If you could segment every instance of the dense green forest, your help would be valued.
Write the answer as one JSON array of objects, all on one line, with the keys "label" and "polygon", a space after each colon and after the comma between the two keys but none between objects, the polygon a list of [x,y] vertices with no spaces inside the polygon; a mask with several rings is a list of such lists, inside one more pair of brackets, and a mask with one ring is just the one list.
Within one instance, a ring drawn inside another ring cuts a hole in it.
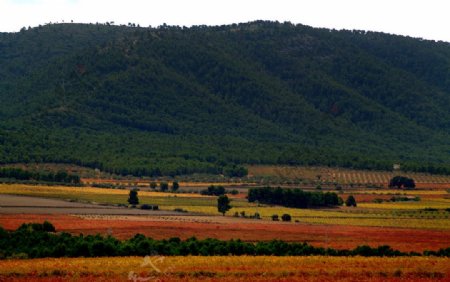
[{"label": "dense green forest", "polygon": [[237,240],[222,241],[217,239],[209,239],[199,240],[193,237],[183,241],[178,238],[173,238],[166,240],[155,240],[138,233],[131,239],[121,241],[111,236],[104,237],[100,235],[82,235],[75,236],[68,233],[55,233],[55,228],[51,223],[46,222],[42,224],[36,223],[24,224],[14,231],[7,231],[0,227],[0,259],[15,258],[73,257],[138,256],[144,256],[154,254],[172,256],[181,256],[196,255],[204,256],[223,255],[254,255],[297,256],[322,255],[333,256],[419,256],[435,256],[450,257],[450,248],[442,249],[435,251],[426,251],[421,254],[417,252],[404,253],[385,245],[373,248],[367,245],[359,246],[352,250],[338,250],[330,248],[315,247],[305,243],[290,243],[278,240],[254,243]]},{"label": "dense green forest", "polygon": [[264,187],[262,188],[250,188],[248,192],[248,202],[257,202],[267,204],[298,208],[330,207],[343,205],[343,201],[335,192],[307,192],[297,188],[293,189],[284,189],[280,187],[275,188],[269,187]]},{"label": "dense green forest", "polygon": [[390,169],[393,163],[400,163],[404,169],[450,174],[450,43],[424,40],[373,32],[319,29],[288,23],[258,21],[248,23],[214,27],[196,26],[189,28],[165,25],[155,28],[101,24],[55,24],[26,29],[16,33],[0,33],[0,163],[31,162],[73,163],[122,174],[147,175],[173,175],[200,172],[241,176],[243,164],[323,165],[375,169]]}]

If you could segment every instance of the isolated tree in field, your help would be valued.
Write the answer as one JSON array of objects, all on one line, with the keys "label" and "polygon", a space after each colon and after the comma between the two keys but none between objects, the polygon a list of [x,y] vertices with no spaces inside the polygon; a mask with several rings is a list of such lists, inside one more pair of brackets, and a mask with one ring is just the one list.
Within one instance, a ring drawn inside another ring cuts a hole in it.
[{"label": "isolated tree in field", "polygon": [[349,195],[345,202],[346,206],[350,207],[351,206],[356,207],[357,205],[356,201],[353,195]]},{"label": "isolated tree in field", "polygon": [[138,195],[138,191],[135,189],[131,190],[130,189],[128,201],[129,204],[135,206],[133,205],[138,205],[139,203]]},{"label": "isolated tree in field", "polygon": [[218,197],[217,203],[218,211],[223,214],[223,217],[227,211],[231,209],[230,202],[229,198],[225,195],[222,195]]},{"label": "isolated tree in field", "polygon": [[169,187],[168,183],[166,182],[161,182],[160,185],[160,190],[163,191],[167,191]]},{"label": "isolated tree in field", "polygon": [[179,183],[175,181],[172,183],[172,191],[174,191],[174,192],[178,190],[179,188]]},{"label": "isolated tree in field", "polygon": [[155,182],[151,182],[150,185],[151,190],[152,189],[156,189],[157,185],[157,183]]},{"label": "isolated tree in field", "polygon": [[411,178],[406,177],[402,176],[396,176],[392,178],[389,183],[389,187],[392,188],[396,187],[399,189],[403,188],[410,189],[414,189],[415,187],[415,181]]},{"label": "isolated tree in field", "polygon": [[282,221],[288,222],[286,221],[291,221],[291,215],[289,214],[283,214],[281,218],[282,218]]}]

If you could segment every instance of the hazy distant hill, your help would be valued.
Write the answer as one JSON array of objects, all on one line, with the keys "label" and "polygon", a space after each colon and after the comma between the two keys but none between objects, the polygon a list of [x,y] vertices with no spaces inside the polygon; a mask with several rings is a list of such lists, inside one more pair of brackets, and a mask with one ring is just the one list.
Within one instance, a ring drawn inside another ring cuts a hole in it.
[{"label": "hazy distant hill", "polygon": [[91,166],[117,172],[149,175],[200,172],[218,173],[227,165],[251,163],[312,164],[369,168],[390,168],[394,162],[409,168],[435,172],[450,172],[450,43],[428,41],[379,33],[356,31],[335,31],[304,26],[269,22],[253,22],[244,24],[216,27],[201,26],[189,28],[171,27],[147,28],[70,24],[49,25],[0,36],[0,162],[65,162]]}]

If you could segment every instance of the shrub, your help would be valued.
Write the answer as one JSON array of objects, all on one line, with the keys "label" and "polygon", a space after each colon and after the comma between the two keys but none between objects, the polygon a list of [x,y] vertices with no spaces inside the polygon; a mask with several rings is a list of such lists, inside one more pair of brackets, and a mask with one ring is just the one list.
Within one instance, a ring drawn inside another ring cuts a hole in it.
[{"label": "shrub", "polygon": [[353,195],[349,195],[346,201],[345,202],[346,206],[350,207],[351,206],[356,207],[357,205],[356,201]]},{"label": "shrub", "polygon": [[43,231],[48,232],[56,232],[56,230],[54,226],[50,222],[46,221],[44,221],[44,224],[43,222],[42,227]]},{"label": "shrub", "polygon": [[172,191],[174,191],[174,192],[178,190],[179,188],[179,183],[175,181],[172,183]]},{"label": "shrub", "polygon": [[291,221],[291,215],[289,214],[283,214],[281,218],[283,219],[281,220],[287,222]]},{"label": "shrub", "polygon": [[163,191],[167,191],[169,187],[168,183],[166,182],[161,182],[160,185],[160,190]]},{"label": "shrub", "polygon": [[235,189],[231,190],[230,194],[232,195],[236,195],[239,194],[239,191]]},{"label": "shrub", "polygon": [[140,206],[141,209],[146,210],[158,210],[158,206],[156,205],[155,205],[144,204]]},{"label": "shrub", "polygon": [[420,201],[420,197],[411,197],[405,196],[407,197],[398,196],[394,196],[392,197],[391,197],[390,201],[394,202],[407,201]]},{"label": "shrub", "polygon": [[187,213],[188,211],[181,208],[175,208],[174,211],[183,213]]},{"label": "shrub", "polygon": [[396,176],[392,178],[389,183],[389,187],[392,188],[396,187],[399,189],[403,188],[410,189],[414,189],[416,185],[415,186],[415,181],[411,178],[406,177],[402,176]]},{"label": "shrub", "polygon": [[272,220],[275,221],[279,221],[279,216],[276,214],[275,214],[271,216]]},{"label": "shrub", "polygon": [[432,212],[437,211],[439,210],[435,208],[425,208],[424,211]]},{"label": "shrub", "polygon": [[21,225],[18,229],[19,230],[30,232],[54,232],[56,231],[55,228],[50,222],[46,221],[42,224],[38,223],[31,223],[27,224],[25,223]]},{"label": "shrub", "polygon": [[218,186],[210,185],[206,190],[202,190],[201,193],[203,195],[212,195],[217,196],[224,195],[226,191],[224,187],[222,186]]}]

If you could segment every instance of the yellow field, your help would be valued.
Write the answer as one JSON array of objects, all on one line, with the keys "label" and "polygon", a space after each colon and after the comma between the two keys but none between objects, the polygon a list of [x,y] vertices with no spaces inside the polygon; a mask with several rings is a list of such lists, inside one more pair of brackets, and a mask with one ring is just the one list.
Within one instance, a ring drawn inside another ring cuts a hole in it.
[{"label": "yellow field", "polygon": [[299,222],[304,222],[318,224],[333,224],[355,226],[366,226],[389,227],[414,228],[419,229],[450,229],[450,220],[436,219],[419,219],[401,218],[403,219],[395,218],[384,218],[386,219],[378,218],[341,218],[337,219],[329,218],[301,218]]},{"label": "yellow field", "polygon": [[[78,187],[56,186],[45,186],[41,185],[39,186],[20,184],[13,184],[11,185],[0,185],[0,193],[5,194],[19,194],[32,196],[37,195],[59,195],[63,196],[66,195],[69,197],[75,195],[93,194],[100,195],[128,195],[130,190],[122,189],[96,188],[92,187]],[[186,197],[190,198],[197,197],[207,198],[211,196],[206,196],[198,194],[188,194],[178,193],[176,194],[167,192],[139,191],[139,196],[158,197]]]},{"label": "yellow field", "polygon": [[[238,208],[232,208],[227,215],[232,215],[236,212],[245,211],[246,215],[252,215],[257,211],[263,219],[270,220],[273,214],[277,214],[280,218],[285,213],[292,215],[292,221],[297,220],[302,223],[325,224],[350,225],[355,226],[367,226],[390,227],[415,228],[422,229],[450,229],[450,219],[441,216],[434,218],[420,218],[418,214],[416,218],[405,218],[394,215],[367,213],[352,213],[348,214],[341,212],[310,210],[276,207],[242,207]],[[209,206],[181,206],[180,208],[193,212],[215,215],[217,215],[217,208]],[[168,210],[172,210],[171,206]]]},{"label": "yellow field", "polygon": [[321,281],[325,280],[342,281],[359,281],[368,279],[372,281],[401,280],[406,281],[415,280],[427,281],[435,278],[446,280],[450,278],[450,258],[423,257],[389,258],[373,257],[369,258],[359,257],[269,257],[265,256],[255,257],[244,256],[236,257],[229,256],[225,257],[173,257],[153,256],[151,257],[76,258],[46,259],[18,260],[0,261],[0,280],[19,281],[37,281],[42,278],[51,279],[62,279],[70,281],[90,281],[94,280],[109,281],[196,281],[200,280],[205,281]]},{"label": "yellow field", "polygon": [[[83,187],[48,186],[14,185],[0,185],[0,194],[5,194],[52,198],[75,201],[106,204],[127,204],[129,190]],[[167,206],[180,205],[193,205],[208,206],[215,205],[217,198],[210,196],[204,196],[199,194],[165,193],[159,192],[139,191],[139,199],[141,204],[151,204]]]}]

